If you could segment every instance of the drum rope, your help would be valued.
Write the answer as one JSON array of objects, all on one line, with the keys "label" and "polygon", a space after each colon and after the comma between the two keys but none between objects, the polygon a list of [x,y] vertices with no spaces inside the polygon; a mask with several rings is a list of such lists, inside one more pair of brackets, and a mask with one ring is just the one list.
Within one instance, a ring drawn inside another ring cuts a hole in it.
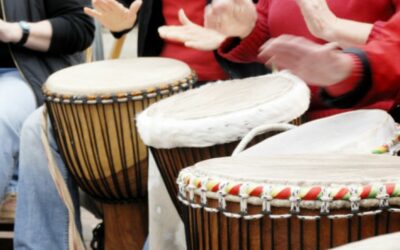
[{"label": "drum rope", "polygon": [[267,124],[259,126],[254,128],[247,134],[246,134],[240,142],[235,149],[232,154],[232,156],[234,156],[238,154],[244,150],[247,146],[254,138],[255,136],[269,132],[280,131],[286,131],[298,127],[294,125],[282,123],[282,124],[278,123],[276,124]]},{"label": "drum rope", "polygon": [[48,135],[48,119],[47,121],[48,113],[45,106],[43,112],[41,119],[41,137],[42,143],[44,147],[48,161],[48,165],[51,176],[55,184],[57,190],[68,211],[69,220],[68,227],[68,245],[70,250],[84,250],[85,248],[81,237],[79,231],[75,222],[75,212],[71,196],[64,179],[51,152]]}]

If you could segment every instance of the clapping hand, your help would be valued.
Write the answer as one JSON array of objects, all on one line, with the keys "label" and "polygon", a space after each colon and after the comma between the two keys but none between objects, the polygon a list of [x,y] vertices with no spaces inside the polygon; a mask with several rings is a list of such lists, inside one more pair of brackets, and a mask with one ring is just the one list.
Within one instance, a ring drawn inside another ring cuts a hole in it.
[{"label": "clapping hand", "polygon": [[208,5],[205,12],[205,27],[210,28],[230,37],[237,37],[244,38],[250,34],[254,27],[257,19],[257,13],[256,8],[254,4],[251,0],[214,0],[211,5]]},{"label": "clapping hand", "polygon": [[190,21],[181,8],[178,13],[179,20],[182,25],[172,26],[163,26],[158,29],[160,36],[164,39],[170,40],[183,43],[187,47],[193,48],[195,49],[209,51],[217,49],[224,40],[225,36],[214,30],[205,28],[201,26]]},{"label": "clapping hand", "polygon": [[137,18],[137,14],[139,10],[142,3],[142,0],[137,0],[132,3],[129,8],[124,7],[123,5],[115,0],[92,0],[94,9],[86,7],[84,8],[84,12],[88,15],[98,20],[102,25],[108,29],[113,32],[117,32],[132,28]]},{"label": "clapping hand", "polygon": [[275,66],[281,69],[287,69],[308,83],[314,85],[325,87],[344,80],[351,72],[353,62],[351,57],[337,49],[337,43],[330,43],[323,45],[317,44],[305,38],[288,35],[283,35],[275,39],[271,39],[260,48],[259,60],[269,66]]}]

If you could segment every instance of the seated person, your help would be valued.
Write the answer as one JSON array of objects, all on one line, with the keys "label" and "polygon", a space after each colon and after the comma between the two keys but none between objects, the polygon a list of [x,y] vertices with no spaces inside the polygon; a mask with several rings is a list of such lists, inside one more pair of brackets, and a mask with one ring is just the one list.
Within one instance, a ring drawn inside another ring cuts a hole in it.
[{"label": "seated person", "polygon": [[20,140],[20,134],[23,122],[43,101],[43,97],[41,93],[41,86],[49,75],[60,69],[79,63],[83,61],[82,51],[91,44],[94,32],[94,26],[92,20],[84,14],[82,10],[85,1],[77,0],[60,1],[56,0],[46,0],[42,1],[1,1],[0,10],[0,136],[2,143],[0,149],[0,204],[7,193],[7,198],[2,202],[0,213],[0,219],[13,219],[15,210],[15,197],[17,189],[18,171],[18,159]]}]

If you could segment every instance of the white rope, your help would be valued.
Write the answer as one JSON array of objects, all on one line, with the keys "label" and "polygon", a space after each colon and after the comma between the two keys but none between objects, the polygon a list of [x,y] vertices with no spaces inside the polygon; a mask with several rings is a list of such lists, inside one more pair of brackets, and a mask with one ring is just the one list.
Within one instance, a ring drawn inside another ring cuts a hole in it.
[{"label": "white rope", "polygon": [[68,242],[70,250],[84,250],[85,248],[83,242],[76,225],[75,220],[75,212],[71,196],[64,179],[51,152],[48,136],[47,108],[44,107],[42,116],[41,121],[41,138],[46,154],[48,160],[48,164],[49,170],[58,192],[68,211],[69,220],[68,227]]},{"label": "white rope", "polygon": [[240,142],[236,147],[232,154],[232,156],[234,156],[243,151],[255,136],[265,133],[275,131],[286,131],[298,127],[296,126],[291,124],[281,123],[278,123],[274,124],[267,124],[256,127],[252,129],[249,133],[244,136]]}]

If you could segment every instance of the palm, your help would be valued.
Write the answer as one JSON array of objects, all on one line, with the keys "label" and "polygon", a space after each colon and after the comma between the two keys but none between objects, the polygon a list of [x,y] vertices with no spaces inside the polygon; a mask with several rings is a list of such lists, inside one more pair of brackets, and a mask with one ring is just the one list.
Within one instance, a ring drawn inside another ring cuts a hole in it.
[{"label": "palm", "polygon": [[165,39],[183,43],[187,47],[193,48],[195,49],[209,51],[217,49],[224,40],[225,36],[214,30],[205,28],[190,21],[185,14],[183,10],[179,10],[179,18],[181,25],[173,26],[163,26],[158,29],[159,33],[162,38]]},{"label": "palm", "polygon": [[260,48],[259,60],[269,66],[273,65],[281,69],[287,69],[300,77],[307,82],[319,86],[327,86],[340,81],[349,75],[352,62],[349,56],[337,50],[337,44],[333,43],[323,45],[317,44],[305,38],[287,35],[283,35],[279,37],[268,41]]},{"label": "palm", "polygon": [[337,18],[332,12],[327,4],[326,0],[297,0],[297,4],[298,4],[300,8],[310,33],[316,37],[326,40],[330,40],[330,36],[334,31],[334,26]]},{"label": "palm", "polygon": [[257,12],[255,6],[251,0],[219,0],[207,7],[206,11],[205,20],[205,27],[213,29],[227,36],[235,36],[244,38],[250,33],[254,26],[257,18]]},{"label": "palm", "polygon": [[137,13],[141,5],[141,1],[136,1],[132,3],[129,9],[125,7],[120,3],[115,0],[93,0],[94,9],[85,8],[85,13],[97,19],[103,26],[111,31],[118,32],[127,29],[132,28],[137,18]]}]

